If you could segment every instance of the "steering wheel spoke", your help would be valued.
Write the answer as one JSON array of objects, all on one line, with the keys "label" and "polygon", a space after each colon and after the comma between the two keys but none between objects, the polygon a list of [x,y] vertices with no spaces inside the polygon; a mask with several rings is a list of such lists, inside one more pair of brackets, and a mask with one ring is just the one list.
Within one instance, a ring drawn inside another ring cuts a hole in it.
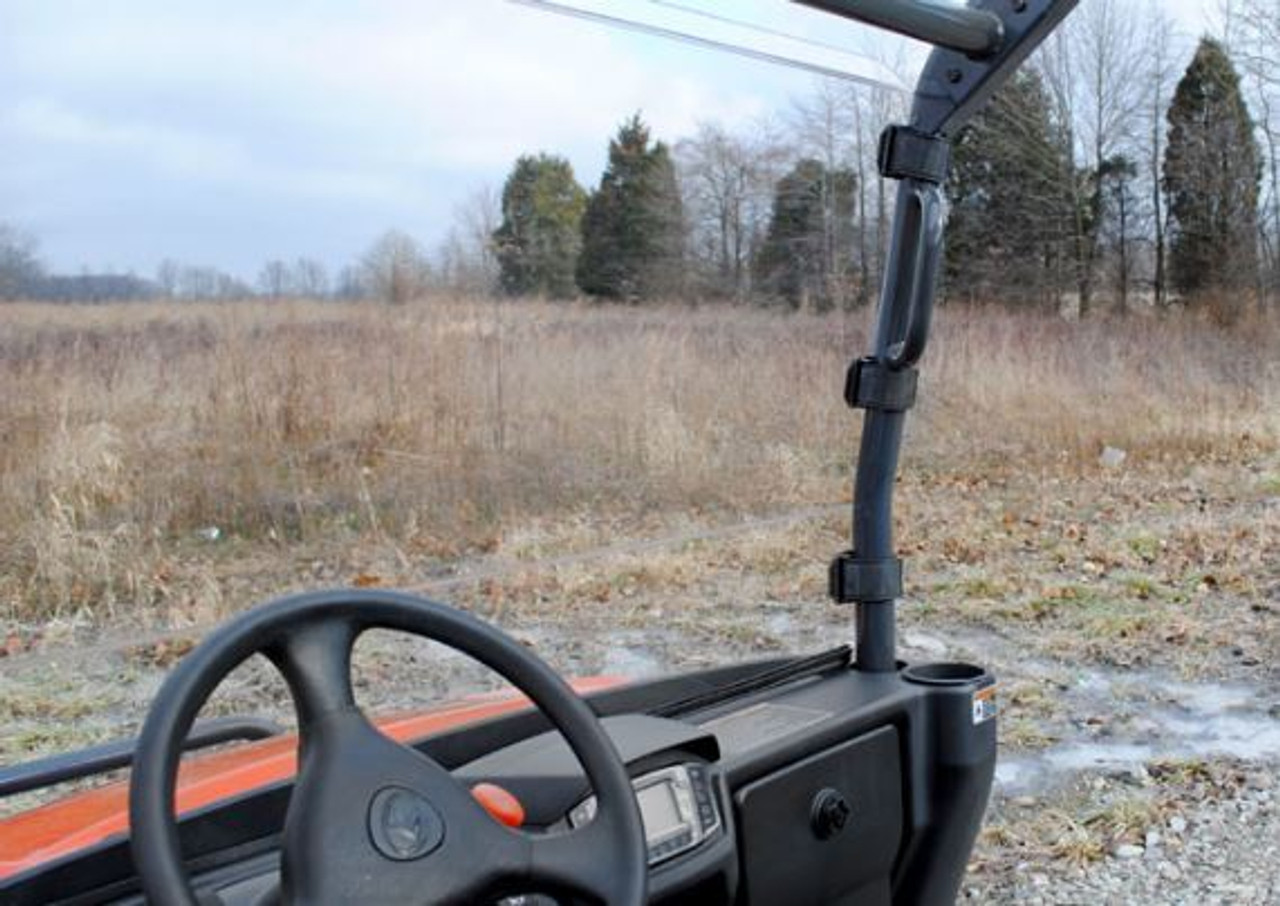
[{"label": "steering wheel spoke", "polygon": [[538,888],[554,893],[568,893],[601,904],[608,903],[616,888],[615,865],[612,858],[613,830],[597,815],[597,819],[582,827],[569,832],[532,838],[529,876]]},{"label": "steering wheel spoke", "polygon": [[303,626],[282,634],[264,647],[263,653],[276,666],[288,684],[298,717],[300,734],[305,742],[317,722],[327,715],[356,708],[351,679],[352,648],[359,630],[351,618],[334,617]]}]

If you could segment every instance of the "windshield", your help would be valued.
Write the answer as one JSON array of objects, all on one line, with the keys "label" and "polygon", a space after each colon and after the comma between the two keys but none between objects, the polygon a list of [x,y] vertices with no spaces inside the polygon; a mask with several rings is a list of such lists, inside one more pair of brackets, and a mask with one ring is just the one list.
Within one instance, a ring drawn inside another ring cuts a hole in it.
[{"label": "windshield", "polygon": [[[799,601],[820,600],[847,493],[839,386],[848,329],[825,317],[782,323],[765,307],[723,308],[750,290],[754,252],[768,232],[774,187],[801,159],[825,160],[880,205],[871,172],[877,129],[902,102],[920,54],[906,43],[788,3],[689,3],[569,4],[649,26],[649,31],[549,13],[537,3],[399,4],[355,11],[338,3],[280,12],[249,3],[186,7],[144,2],[106,8],[29,3],[9,8],[0,47],[0,142],[20,164],[0,172],[7,305],[0,332],[5,368],[3,471],[5,574],[2,762],[14,763],[132,735],[164,673],[221,619],[290,590],[342,586],[409,588],[496,621],[570,676],[638,676],[832,644],[847,637],[840,613],[800,619]],[[628,288],[613,305],[583,302],[571,262],[548,284],[506,284],[500,236],[519,159],[564,161],[575,218],[610,166],[610,142],[634,126],[679,182],[687,272],[651,276],[658,289]],[[492,678],[441,651],[376,633],[358,649],[359,695],[375,710],[419,706],[494,686]],[[249,665],[207,714],[251,713],[291,722],[284,687],[265,664]],[[870,296],[874,274],[844,275],[842,292]],[[731,225],[716,214],[731,195],[739,209]],[[710,49],[714,43],[748,48],[754,58]]]},{"label": "windshield", "polygon": [[923,51],[850,19],[833,21],[830,14],[784,0],[740,4],[730,8],[703,0],[644,0],[630,4],[596,0],[514,0],[527,8],[729,54],[763,63],[810,72],[821,76],[909,94],[915,69],[924,58]]}]

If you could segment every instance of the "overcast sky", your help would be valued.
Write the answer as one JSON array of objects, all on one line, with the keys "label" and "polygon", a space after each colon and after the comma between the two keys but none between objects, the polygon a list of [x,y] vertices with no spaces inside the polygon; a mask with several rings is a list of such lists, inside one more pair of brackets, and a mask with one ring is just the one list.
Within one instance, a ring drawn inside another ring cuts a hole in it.
[{"label": "overcast sky", "polygon": [[[659,137],[677,140],[706,118],[737,126],[752,122],[813,87],[809,75],[530,10],[501,0],[313,0],[286,4],[245,0],[0,0],[0,217],[37,235],[46,264],[57,270],[111,269],[151,276],[162,257],[218,267],[252,280],[267,257],[317,257],[336,270],[389,227],[407,230],[431,247],[445,235],[457,205],[484,183],[499,187],[515,156],[542,149],[567,155],[587,186],[599,180],[607,139],[630,113],[640,109]],[[848,47],[888,52],[883,40],[871,44],[853,26],[772,0],[682,0]],[[1217,7],[1214,0],[1165,0],[1184,33],[1194,35],[1210,26],[1204,10]],[[608,0],[621,9],[653,0]]]}]

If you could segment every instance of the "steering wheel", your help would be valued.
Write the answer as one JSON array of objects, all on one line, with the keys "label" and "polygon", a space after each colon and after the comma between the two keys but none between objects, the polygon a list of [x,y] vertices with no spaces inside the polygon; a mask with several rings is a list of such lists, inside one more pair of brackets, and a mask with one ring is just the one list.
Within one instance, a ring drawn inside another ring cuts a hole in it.
[{"label": "steering wheel", "polygon": [[[198,906],[182,861],[174,809],[175,784],[182,744],[201,706],[230,671],[255,653],[264,653],[285,677],[297,712],[300,736],[299,769],[287,812],[282,843],[282,901],[297,904],[384,902],[427,904],[472,904],[532,890],[564,894],[614,906],[639,906],[646,901],[647,863],[643,826],[626,768],[593,712],[548,665],[498,629],[453,608],[405,593],[365,589],[307,593],[278,599],[236,617],[195,648],[168,677],[153,703],[140,735],[131,778],[130,811],[132,852],[148,902],[162,906]],[[562,734],[584,768],[599,803],[595,820],[575,831],[535,836],[501,826],[445,769],[428,757],[379,733],[354,702],[350,673],[352,646],[360,633],[373,627],[400,630],[449,645],[488,666],[523,691]]]}]

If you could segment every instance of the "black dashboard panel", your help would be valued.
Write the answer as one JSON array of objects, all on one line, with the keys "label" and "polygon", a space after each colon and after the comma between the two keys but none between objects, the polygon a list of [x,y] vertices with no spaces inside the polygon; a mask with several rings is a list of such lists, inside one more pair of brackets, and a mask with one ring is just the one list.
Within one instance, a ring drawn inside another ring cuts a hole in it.
[{"label": "black dashboard panel", "polygon": [[[687,780],[694,808],[676,807],[691,836],[668,815],[667,833],[651,840],[651,902],[665,906],[805,906],[809,904],[935,906],[953,901],[995,768],[995,721],[975,718],[975,684],[944,685],[914,682],[910,671],[870,676],[848,668],[847,660],[809,659],[745,667],[641,683],[590,698],[638,786]],[[535,712],[506,716],[423,740],[418,746],[467,784],[487,779],[509,788],[523,800],[532,832],[569,830],[569,814],[590,794],[575,757]],[[251,906],[278,877],[278,835],[290,789],[284,783],[186,818],[180,830],[193,879],[203,896],[216,893],[223,906]],[[141,904],[124,840],[116,840],[0,888],[0,903]],[[943,748],[931,727],[953,728]],[[702,790],[710,808],[703,816],[697,790]],[[525,905],[547,903],[546,898],[528,897]]]}]

